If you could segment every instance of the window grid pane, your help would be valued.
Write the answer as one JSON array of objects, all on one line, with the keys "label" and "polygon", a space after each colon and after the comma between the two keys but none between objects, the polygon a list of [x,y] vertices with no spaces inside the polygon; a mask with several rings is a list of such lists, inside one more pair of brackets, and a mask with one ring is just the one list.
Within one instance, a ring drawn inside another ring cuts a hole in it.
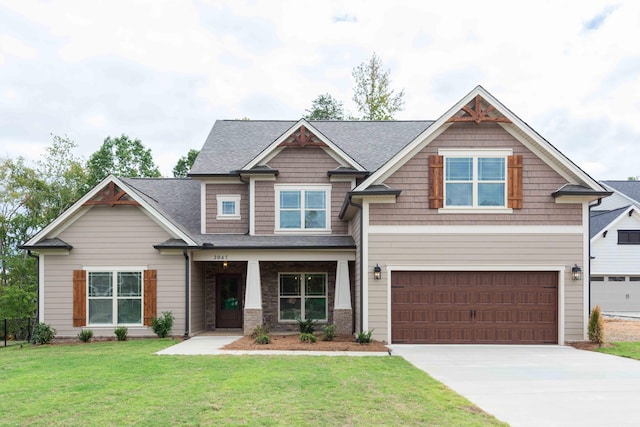
[{"label": "window grid pane", "polygon": [[302,190],[294,191],[288,190],[286,191],[280,191],[279,202],[280,202],[279,211],[279,228],[284,229],[327,229],[327,192],[315,190]]},{"label": "window grid pane", "polygon": [[113,285],[112,272],[89,272],[88,276],[89,282],[89,297],[111,297],[113,292],[112,285]]},{"label": "window grid pane", "polygon": [[326,274],[320,273],[314,273],[310,274],[280,274],[279,317],[280,320],[293,320],[302,319],[327,320],[327,291]]},{"label": "window grid pane", "polygon": [[502,157],[452,157],[445,159],[445,206],[452,207],[506,207],[506,159]]},{"label": "window grid pane", "polygon": [[236,213],[236,203],[233,201],[222,201],[222,214],[225,215],[235,215]]}]

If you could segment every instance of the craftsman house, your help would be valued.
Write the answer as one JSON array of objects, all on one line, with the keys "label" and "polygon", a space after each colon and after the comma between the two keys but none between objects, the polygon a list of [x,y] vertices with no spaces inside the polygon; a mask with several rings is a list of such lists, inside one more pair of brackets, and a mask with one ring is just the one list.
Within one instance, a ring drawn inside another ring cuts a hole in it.
[{"label": "craftsman house", "polygon": [[126,325],[131,335],[151,335],[148,324],[163,311],[171,311],[177,319],[172,333],[190,335],[209,330],[234,329],[248,333],[264,322],[274,331],[297,330],[296,318],[336,324],[339,334],[371,329],[375,339],[393,343],[558,343],[585,338],[588,308],[589,204],[610,194],[601,186],[479,85],[435,121],[216,121],[187,179],[136,179],[108,177],[23,246],[39,255],[39,317],[65,336],[74,336],[83,328],[91,328],[96,335],[112,335],[115,325]]}]

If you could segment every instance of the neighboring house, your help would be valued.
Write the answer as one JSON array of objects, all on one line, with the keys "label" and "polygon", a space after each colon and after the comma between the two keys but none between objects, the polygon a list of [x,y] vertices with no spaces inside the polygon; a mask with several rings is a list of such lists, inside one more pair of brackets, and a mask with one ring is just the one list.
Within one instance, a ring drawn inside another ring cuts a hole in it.
[{"label": "neighboring house", "polygon": [[604,312],[640,312],[640,181],[602,181],[603,187],[613,192],[612,196],[603,200],[601,204],[592,208],[590,232],[591,242],[591,293],[590,297],[591,307],[599,305]]},{"label": "neighboring house", "polygon": [[589,278],[589,203],[611,194],[479,85],[436,121],[216,121],[187,179],[130,179],[110,176],[23,246],[40,254],[39,319],[54,326],[60,336],[74,336],[83,328],[91,328],[96,335],[112,335],[115,325],[126,324],[131,335],[151,335],[150,320],[164,311],[172,311],[176,318],[173,333],[190,335],[209,330],[241,327],[246,335],[263,322],[273,331],[297,330],[296,319],[312,319],[336,324],[340,334],[372,329],[375,339],[396,343],[559,343],[586,338],[588,280],[572,276],[572,267],[580,267]]}]

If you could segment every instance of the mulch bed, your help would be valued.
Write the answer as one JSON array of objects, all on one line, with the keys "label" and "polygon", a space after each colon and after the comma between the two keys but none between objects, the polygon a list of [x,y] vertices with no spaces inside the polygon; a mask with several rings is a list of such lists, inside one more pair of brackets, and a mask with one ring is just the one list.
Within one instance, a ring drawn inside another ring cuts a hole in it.
[{"label": "mulch bed", "polygon": [[298,334],[281,335],[275,334],[271,334],[271,344],[258,344],[249,336],[245,336],[223,347],[224,350],[281,350],[314,351],[354,351],[377,352],[388,352],[387,348],[383,343],[376,341],[366,344],[360,344],[356,342],[353,336],[340,336],[336,337],[331,341],[322,341],[318,336],[318,340],[314,343],[301,342]]}]

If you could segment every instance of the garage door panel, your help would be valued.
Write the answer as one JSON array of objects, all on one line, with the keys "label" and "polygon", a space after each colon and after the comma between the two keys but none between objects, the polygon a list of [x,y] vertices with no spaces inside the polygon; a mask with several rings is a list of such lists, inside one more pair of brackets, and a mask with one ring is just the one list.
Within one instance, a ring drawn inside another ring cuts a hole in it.
[{"label": "garage door panel", "polygon": [[392,272],[392,342],[439,343],[557,343],[557,272]]}]

